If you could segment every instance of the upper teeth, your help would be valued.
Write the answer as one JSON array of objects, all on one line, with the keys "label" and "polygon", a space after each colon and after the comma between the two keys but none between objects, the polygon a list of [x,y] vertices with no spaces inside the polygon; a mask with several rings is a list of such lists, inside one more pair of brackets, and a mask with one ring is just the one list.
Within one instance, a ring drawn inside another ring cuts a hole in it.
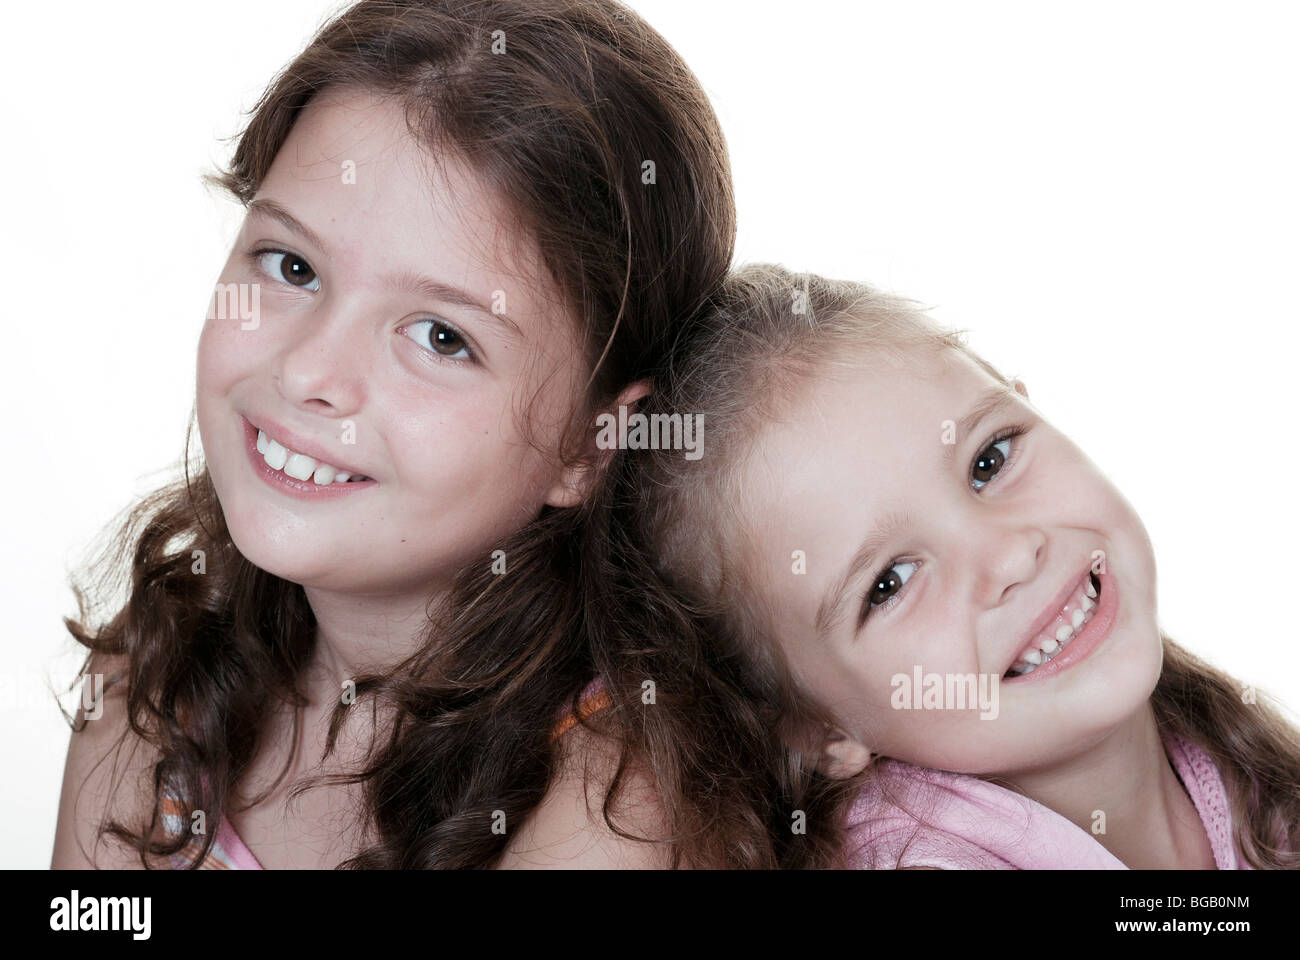
[{"label": "upper teeth", "polygon": [[1080,587],[1076,589],[1053,621],[1041,632],[1019,656],[1009,673],[1014,676],[1027,674],[1059,655],[1095,613],[1097,592],[1092,585],[1090,576],[1085,576]]},{"label": "upper teeth", "polygon": [[[318,485],[349,482],[354,476],[329,464],[290,450],[259,429],[256,444],[257,449],[269,466],[301,481],[311,480]],[[358,481],[366,478],[356,475]]]}]

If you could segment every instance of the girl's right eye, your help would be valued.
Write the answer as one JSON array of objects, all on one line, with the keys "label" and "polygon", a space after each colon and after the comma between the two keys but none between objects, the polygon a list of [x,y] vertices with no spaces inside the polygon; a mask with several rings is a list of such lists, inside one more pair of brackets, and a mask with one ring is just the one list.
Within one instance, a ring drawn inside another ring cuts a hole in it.
[{"label": "girl's right eye", "polygon": [[[873,609],[882,606],[892,606],[898,602],[898,595],[919,566],[921,561],[895,561],[878,575],[865,595],[860,622],[864,622]],[[897,573],[899,568],[913,568],[904,574]]]},{"label": "girl's right eye", "polygon": [[[307,261],[300,256],[284,250],[263,248],[253,251],[249,256],[267,276],[282,280],[292,286],[314,292],[320,291],[319,277]],[[277,266],[274,261],[277,257],[282,258]]]}]

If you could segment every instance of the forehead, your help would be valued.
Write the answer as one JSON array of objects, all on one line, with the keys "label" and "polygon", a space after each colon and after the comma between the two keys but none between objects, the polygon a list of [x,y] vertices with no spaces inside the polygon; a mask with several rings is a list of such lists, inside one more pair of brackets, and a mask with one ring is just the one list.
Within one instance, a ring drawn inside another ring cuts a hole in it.
[{"label": "forehead", "polygon": [[296,121],[257,193],[285,206],[328,245],[321,253],[361,274],[410,271],[468,288],[490,299],[497,289],[507,292],[507,314],[555,316],[560,309],[558,295],[548,283],[537,246],[517,229],[507,201],[483,181],[453,150],[434,157],[410,135],[401,101],[354,88],[329,88],[315,97]]},{"label": "forehead", "polygon": [[809,493],[837,478],[847,480],[848,469],[872,468],[857,478],[863,485],[887,483],[897,464],[932,458],[946,420],[959,421],[982,392],[998,385],[985,371],[959,351],[928,346],[909,346],[887,352],[866,350],[825,365],[782,404],[780,418],[762,425],[754,436],[747,489],[773,497]]}]

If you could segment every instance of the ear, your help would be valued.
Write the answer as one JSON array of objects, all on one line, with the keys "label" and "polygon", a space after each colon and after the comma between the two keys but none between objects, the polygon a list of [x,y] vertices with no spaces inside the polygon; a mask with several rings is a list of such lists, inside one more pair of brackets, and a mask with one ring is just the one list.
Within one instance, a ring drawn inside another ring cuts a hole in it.
[{"label": "ear", "polygon": [[[580,504],[589,493],[599,473],[607,466],[614,453],[613,449],[599,449],[596,444],[597,428],[593,422],[590,433],[585,440],[585,448],[578,459],[564,467],[560,477],[544,498],[546,503],[556,507],[571,507]],[[606,413],[616,418],[620,407],[629,407],[628,413],[633,412],[640,400],[652,393],[651,381],[639,380],[624,388],[610,405],[596,412],[598,417]]]},{"label": "ear", "polygon": [[1017,378],[1013,380],[1013,386],[1016,392],[1023,396],[1027,400],[1029,400],[1029,396],[1027,388],[1023,381]]},{"label": "ear", "polygon": [[817,769],[824,775],[833,779],[847,779],[861,772],[871,761],[871,749],[850,736],[838,728],[828,728],[821,750]]}]

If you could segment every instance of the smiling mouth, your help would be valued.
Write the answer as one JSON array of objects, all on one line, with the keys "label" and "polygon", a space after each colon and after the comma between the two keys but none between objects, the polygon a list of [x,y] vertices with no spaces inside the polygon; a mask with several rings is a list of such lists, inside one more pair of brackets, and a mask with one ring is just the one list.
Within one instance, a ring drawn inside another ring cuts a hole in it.
[{"label": "smiling mouth", "polygon": [[351,474],[323,461],[296,452],[280,443],[258,428],[256,446],[267,466],[297,480],[305,482],[310,481],[319,486],[367,481],[372,479],[361,474]]},{"label": "smiling mouth", "polygon": [[1081,580],[1081,587],[1072,594],[1054,620],[1029,643],[1006,673],[1003,679],[1010,679],[1026,675],[1061,655],[1097,612],[1102,586],[1102,580],[1090,569],[1086,579]]}]

